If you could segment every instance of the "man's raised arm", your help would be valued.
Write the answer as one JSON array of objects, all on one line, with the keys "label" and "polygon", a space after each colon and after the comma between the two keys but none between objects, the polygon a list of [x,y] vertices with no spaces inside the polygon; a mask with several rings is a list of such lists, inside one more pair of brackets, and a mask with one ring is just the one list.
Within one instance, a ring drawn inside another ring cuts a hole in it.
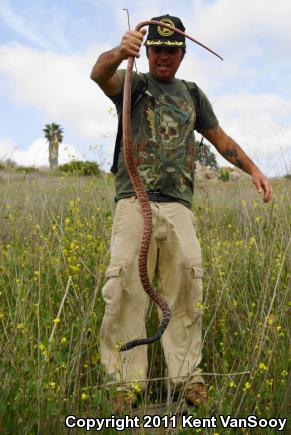
[{"label": "man's raised arm", "polygon": [[100,55],[91,72],[90,78],[97,83],[108,96],[113,96],[118,94],[121,88],[121,81],[119,75],[117,74],[117,70],[121,62],[131,56],[138,58],[140,56],[139,52],[146,30],[142,29],[141,31],[129,31],[124,34],[119,45],[111,50]]}]

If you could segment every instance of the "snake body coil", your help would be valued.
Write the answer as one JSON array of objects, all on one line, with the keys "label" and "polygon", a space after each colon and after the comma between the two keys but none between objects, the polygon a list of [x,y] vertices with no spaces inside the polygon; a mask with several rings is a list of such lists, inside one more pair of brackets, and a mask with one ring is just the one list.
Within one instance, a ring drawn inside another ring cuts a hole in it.
[{"label": "snake body coil", "polygon": [[[145,291],[152,300],[159,306],[162,311],[163,317],[157,332],[154,336],[146,338],[133,340],[120,347],[119,351],[124,351],[129,350],[137,346],[152,343],[160,338],[168,325],[170,318],[170,310],[168,305],[164,298],[153,289],[149,280],[147,269],[147,260],[152,230],[152,215],[150,203],[141,178],[132,156],[131,149],[132,136],[131,133],[131,95],[132,73],[134,61],[134,57],[129,57],[127,67],[124,84],[123,103],[123,122],[122,126],[123,134],[123,149],[125,164],[136,194],[140,206],[143,223],[143,230],[138,263],[139,274],[142,285]],[[190,36],[179,30],[165,23],[153,20],[150,20],[139,23],[134,30],[138,31],[143,27],[150,24],[158,25],[175,31],[185,36],[222,59],[219,55]]]}]

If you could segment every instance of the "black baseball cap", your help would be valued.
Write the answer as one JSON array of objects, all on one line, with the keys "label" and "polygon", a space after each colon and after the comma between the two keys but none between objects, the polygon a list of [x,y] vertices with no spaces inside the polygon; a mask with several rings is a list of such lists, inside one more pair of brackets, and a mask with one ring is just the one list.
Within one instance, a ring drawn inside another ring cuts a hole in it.
[{"label": "black baseball cap", "polygon": [[[162,26],[158,26],[150,23],[147,38],[144,45],[148,47],[152,46],[175,47],[186,47],[185,41],[185,37],[178,33],[167,28],[163,28]],[[158,21],[162,22],[178,29],[184,32],[185,28],[181,20],[177,17],[171,16],[168,14],[157,17],[152,18],[151,20]]]}]

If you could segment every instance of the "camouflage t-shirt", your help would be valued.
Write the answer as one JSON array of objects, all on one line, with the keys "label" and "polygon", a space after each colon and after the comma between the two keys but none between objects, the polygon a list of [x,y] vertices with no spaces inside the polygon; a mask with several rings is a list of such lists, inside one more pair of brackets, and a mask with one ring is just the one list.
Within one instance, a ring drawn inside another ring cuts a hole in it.
[{"label": "camouflage t-shirt", "polygon": [[[199,132],[217,126],[218,122],[211,105],[205,94],[198,88],[200,103],[199,116],[197,116],[193,100],[185,84],[180,80],[175,78],[165,83],[156,79],[151,73],[147,73],[148,91],[134,109],[132,115],[132,148],[133,156],[146,190],[158,191],[191,209],[194,184],[195,156],[195,145],[194,128]],[[116,176],[116,202],[120,199],[135,195],[134,190],[125,165],[122,146],[118,160],[118,170]],[[119,117],[122,110],[123,87],[119,94],[111,98],[115,105]],[[133,72],[132,89],[132,94],[137,86],[138,74]],[[125,70],[118,71],[123,81],[125,74]]]}]

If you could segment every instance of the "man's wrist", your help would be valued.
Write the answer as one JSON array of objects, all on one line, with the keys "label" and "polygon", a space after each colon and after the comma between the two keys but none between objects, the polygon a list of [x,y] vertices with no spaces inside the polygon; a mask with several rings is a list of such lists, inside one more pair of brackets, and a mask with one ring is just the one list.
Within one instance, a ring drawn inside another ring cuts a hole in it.
[{"label": "man's wrist", "polygon": [[122,45],[119,45],[113,49],[112,52],[115,62],[117,68],[123,60],[126,60],[127,56],[125,56],[124,51],[121,46]]},{"label": "man's wrist", "polygon": [[257,166],[253,165],[253,168],[252,166],[250,174],[252,177],[257,176],[262,176],[263,174],[262,172]]}]

